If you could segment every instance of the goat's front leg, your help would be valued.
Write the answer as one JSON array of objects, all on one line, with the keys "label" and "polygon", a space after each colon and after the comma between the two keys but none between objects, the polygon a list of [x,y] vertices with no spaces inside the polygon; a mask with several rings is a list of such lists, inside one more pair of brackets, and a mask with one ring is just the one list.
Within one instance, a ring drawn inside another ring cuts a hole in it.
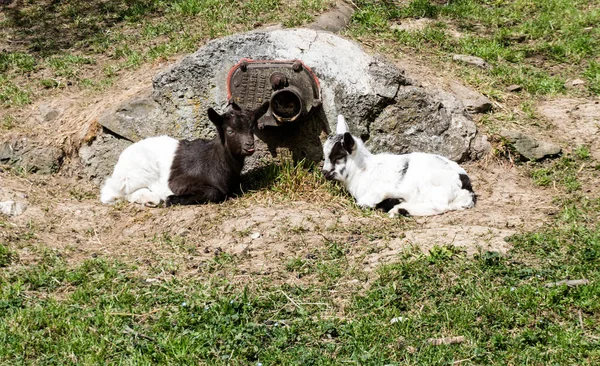
[{"label": "goat's front leg", "polygon": [[384,194],[380,192],[370,192],[366,194],[357,199],[357,205],[358,205],[363,208],[374,208],[381,202],[387,198],[389,198]]},{"label": "goat's front leg", "polygon": [[180,195],[172,195],[167,198],[165,204],[168,207],[174,205],[189,205],[206,203],[211,202],[218,203],[224,201],[227,197],[227,195],[219,190],[213,187],[204,187],[204,189],[195,192],[190,194]]}]

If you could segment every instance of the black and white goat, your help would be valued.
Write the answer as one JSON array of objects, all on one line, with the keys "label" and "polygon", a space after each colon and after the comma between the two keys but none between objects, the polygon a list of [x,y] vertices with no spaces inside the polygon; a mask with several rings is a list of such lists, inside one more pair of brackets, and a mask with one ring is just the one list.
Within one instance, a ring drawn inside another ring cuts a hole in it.
[{"label": "black and white goat", "polygon": [[402,155],[386,154],[373,154],[366,148],[361,140],[351,135],[343,116],[339,115],[335,135],[329,137],[324,145],[325,162],[323,168],[323,173],[327,179],[341,181],[360,207],[380,208],[388,212],[391,217],[401,214],[417,216],[437,215],[452,210],[461,210],[473,207],[475,203],[475,197],[468,174],[456,163],[438,155],[422,153],[413,153]]},{"label": "black and white goat", "polygon": [[245,110],[233,103],[230,110],[221,115],[209,107],[207,116],[216,127],[218,134],[213,140],[177,140],[168,136],[147,138],[131,145],[122,152],[111,176],[107,180],[101,191],[101,202],[111,204],[122,197],[129,201],[146,205],[157,205],[164,200],[167,206],[174,204],[189,204],[224,201],[227,197],[239,191],[240,175],[246,157],[254,153],[254,137],[253,133],[257,120],[270,108],[267,102],[255,110]]}]

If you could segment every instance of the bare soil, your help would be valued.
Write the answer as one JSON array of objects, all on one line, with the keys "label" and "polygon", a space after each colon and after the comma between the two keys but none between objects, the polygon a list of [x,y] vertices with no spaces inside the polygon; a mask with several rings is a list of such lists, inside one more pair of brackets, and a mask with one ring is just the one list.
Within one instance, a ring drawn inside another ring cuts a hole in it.
[{"label": "bare soil", "polygon": [[[463,247],[469,255],[482,250],[505,252],[511,247],[504,239],[518,232],[538,228],[556,212],[547,190],[537,187],[517,168],[506,164],[478,162],[466,165],[479,199],[474,209],[426,218],[389,218],[383,213],[361,211],[347,202],[334,199],[317,202],[301,198],[295,201],[274,200],[259,192],[223,203],[189,207],[151,208],[128,204],[102,205],[98,199],[99,189],[85,180],[58,176],[52,177],[35,176],[19,177],[7,172],[0,173],[1,198],[27,201],[28,207],[24,214],[16,217],[5,217],[6,228],[1,235],[3,240],[13,244],[23,265],[37,261],[46,249],[61,256],[69,263],[75,265],[87,259],[98,257],[135,264],[142,275],[156,277],[177,275],[194,276],[201,274],[214,257],[223,253],[231,256],[237,267],[235,275],[241,277],[268,275],[277,281],[292,282],[301,281],[285,267],[293,259],[319,259],[333,241],[345,248],[350,267],[372,272],[379,264],[394,262],[401,251],[410,247],[418,248],[425,253],[435,245],[451,245]],[[173,271],[157,273],[156,268],[165,268],[166,263]],[[32,232],[31,239],[22,239]],[[311,281],[310,275],[302,280]]]}]

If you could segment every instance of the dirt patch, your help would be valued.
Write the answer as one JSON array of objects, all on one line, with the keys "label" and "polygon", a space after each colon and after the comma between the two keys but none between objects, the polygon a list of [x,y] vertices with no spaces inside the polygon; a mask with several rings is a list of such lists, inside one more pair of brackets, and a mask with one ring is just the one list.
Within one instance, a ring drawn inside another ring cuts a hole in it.
[{"label": "dirt patch", "polygon": [[558,207],[552,204],[551,195],[533,184],[522,169],[505,164],[479,162],[464,165],[470,176],[478,199],[475,208],[463,211],[451,212],[437,216],[417,218],[415,228],[405,231],[405,237],[378,243],[382,248],[381,252],[370,255],[366,260],[365,264],[373,268],[382,263],[392,262],[394,257],[408,247],[416,247],[426,253],[434,246],[452,245],[463,248],[469,256],[481,251],[496,251],[505,254],[511,247],[506,239],[519,232],[535,230],[540,227],[558,211]]},{"label": "dirt patch", "polygon": [[581,99],[561,98],[552,100],[544,101],[538,104],[537,109],[542,116],[549,120],[555,129],[554,135],[556,139],[573,148],[583,144],[587,145],[595,159],[600,161],[600,101],[597,99]]},{"label": "dirt patch", "polygon": [[[101,205],[97,198],[98,189],[89,182],[61,177],[41,178],[37,176],[22,178],[6,173],[0,173],[1,184],[5,191],[26,195],[29,207],[21,216],[1,219],[8,222],[10,230],[5,235],[19,253],[22,262],[36,261],[35,248],[45,248],[61,254],[72,265],[97,256],[110,260],[116,259],[134,264],[144,276],[206,276],[218,256],[227,255],[235,262],[235,273],[228,273],[243,278],[268,275],[274,280],[288,282],[311,281],[310,275],[302,280],[286,266],[294,259],[318,261],[325,258],[334,243],[342,248],[351,268],[371,271],[381,264],[394,262],[401,251],[409,247],[418,247],[425,253],[435,245],[453,245],[463,247],[470,255],[482,249],[505,252],[511,247],[504,239],[518,231],[536,229],[558,209],[551,204],[548,192],[531,184],[529,179],[517,167],[479,162],[467,166],[479,201],[474,209],[432,217],[412,219],[391,219],[381,213],[362,212],[350,204],[350,200],[324,200],[316,202],[300,197],[295,201],[273,202],[250,195],[218,205],[166,208],[147,208],[129,204],[110,206]],[[31,231],[30,239],[25,240],[16,233]]]}]

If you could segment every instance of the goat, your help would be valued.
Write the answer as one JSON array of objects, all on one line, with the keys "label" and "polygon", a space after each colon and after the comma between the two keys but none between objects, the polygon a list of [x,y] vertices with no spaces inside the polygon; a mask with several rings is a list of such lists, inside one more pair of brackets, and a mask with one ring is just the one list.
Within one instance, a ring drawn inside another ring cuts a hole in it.
[{"label": "goat", "polygon": [[155,206],[164,201],[167,207],[174,204],[191,204],[223,201],[234,193],[239,193],[240,174],[246,157],[254,154],[254,137],[253,132],[257,121],[269,108],[268,101],[255,110],[246,110],[233,103],[230,110],[221,115],[211,108],[207,110],[209,119],[216,127],[218,134],[213,140],[177,140],[168,136],[151,137],[132,144],[122,152],[114,169],[112,176],[108,178],[101,191],[101,202],[112,203],[121,197],[131,202]]},{"label": "goat", "polygon": [[474,206],[476,198],[468,175],[458,164],[439,155],[415,152],[410,154],[398,155],[386,153],[372,154],[357,137],[352,136],[343,116],[339,115],[335,135],[330,136],[324,144],[324,160],[323,173],[326,179],[341,181],[360,207],[384,209],[392,217],[399,214],[417,216],[437,215],[452,210],[463,210]]}]

